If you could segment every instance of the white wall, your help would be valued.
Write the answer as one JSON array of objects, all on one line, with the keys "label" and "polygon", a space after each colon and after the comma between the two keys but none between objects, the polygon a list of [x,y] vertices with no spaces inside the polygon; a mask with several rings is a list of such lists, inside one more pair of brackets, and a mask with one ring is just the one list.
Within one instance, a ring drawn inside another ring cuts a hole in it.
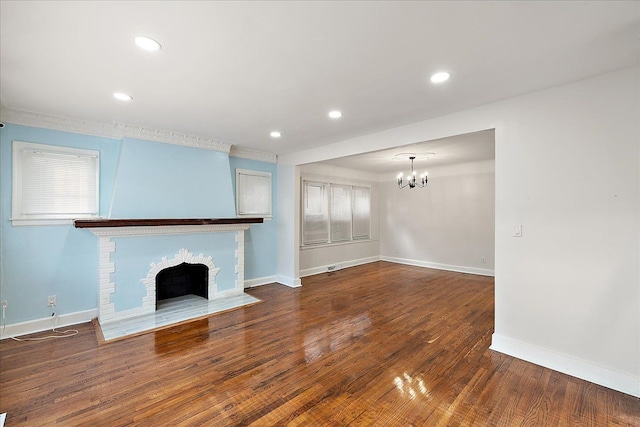
[{"label": "white wall", "polygon": [[383,260],[477,274],[494,275],[494,218],[495,194],[494,161],[486,161],[477,163],[429,169],[429,185],[424,189],[406,189],[399,190],[395,181],[389,180],[380,183],[380,237],[380,253]]},{"label": "white wall", "polygon": [[379,231],[379,200],[378,175],[374,174],[325,164],[310,164],[300,166],[300,178],[327,182],[364,185],[371,187],[371,241],[361,241],[316,247],[301,247],[299,256],[300,268],[300,276],[306,276],[319,273],[326,272],[327,268],[337,266],[338,269],[379,260],[380,256]]},{"label": "white wall", "polygon": [[[437,118],[280,157],[279,163],[300,164],[492,128],[496,129],[495,192],[495,225],[496,317],[492,348],[579,377],[638,396],[640,392],[640,132],[639,68],[634,67]],[[523,237],[512,237],[512,226],[523,224]]]},{"label": "white wall", "polygon": [[379,240],[373,240],[362,242],[354,242],[347,244],[332,245],[321,248],[301,248],[300,253],[300,276],[303,277],[335,270],[377,261],[380,261],[380,244]]},{"label": "white wall", "polygon": [[[638,260],[640,253],[640,152],[640,113],[638,71],[637,67],[499,103],[498,112],[506,120],[496,135],[496,322],[493,344],[495,348],[630,393],[640,396],[640,276]],[[513,224],[523,224],[523,238],[510,237]],[[566,357],[555,357],[554,352]]]},{"label": "white wall", "polygon": [[293,287],[300,286],[299,271],[299,255],[298,251],[299,233],[299,167],[279,163],[277,167],[277,237],[277,282]]}]

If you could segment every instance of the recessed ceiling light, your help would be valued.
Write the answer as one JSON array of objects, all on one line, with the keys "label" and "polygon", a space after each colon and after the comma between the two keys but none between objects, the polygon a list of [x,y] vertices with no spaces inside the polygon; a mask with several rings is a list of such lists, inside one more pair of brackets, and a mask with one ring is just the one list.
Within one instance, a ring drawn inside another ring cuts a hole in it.
[{"label": "recessed ceiling light", "polygon": [[450,75],[446,72],[440,72],[433,74],[430,79],[432,83],[441,83],[449,79]]},{"label": "recessed ceiling light", "polygon": [[334,118],[334,119],[342,117],[342,112],[337,110],[332,110],[334,111],[330,111],[328,114],[330,118]]},{"label": "recessed ceiling light", "polygon": [[270,134],[271,137],[273,138],[277,138],[281,137],[281,133],[277,131],[272,131]]},{"label": "recessed ceiling light", "polygon": [[130,101],[134,98],[132,96],[125,93],[119,92],[117,92],[113,94],[113,97],[119,100],[124,101]]},{"label": "recessed ceiling light", "polygon": [[155,40],[145,36],[137,36],[134,40],[137,45],[142,49],[149,51],[156,51],[161,49],[161,47],[160,43]]}]

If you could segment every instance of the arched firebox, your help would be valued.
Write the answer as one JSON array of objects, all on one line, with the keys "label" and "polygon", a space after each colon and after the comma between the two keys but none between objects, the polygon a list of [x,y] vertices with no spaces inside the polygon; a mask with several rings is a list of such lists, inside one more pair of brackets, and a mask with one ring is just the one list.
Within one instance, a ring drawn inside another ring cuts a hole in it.
[{"label": "arched firebox", "polygon": [[188,295],[195,295],[207,299],[208,297],[208,267],[203,264],[189,264],[185,262],[175,266],[166,268],[156,275],[156,308],[161,301]]}]

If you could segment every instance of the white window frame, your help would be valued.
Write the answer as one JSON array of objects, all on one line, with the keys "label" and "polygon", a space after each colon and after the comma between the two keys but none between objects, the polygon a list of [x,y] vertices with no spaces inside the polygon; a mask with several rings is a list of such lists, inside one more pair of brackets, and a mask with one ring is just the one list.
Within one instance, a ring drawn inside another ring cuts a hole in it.
[{"label": "white window frame", "polygon": [[[272,219],[272,173],[270,172],[236,168],[236,212],[238,217],[261,217],[265,219]],[[268,206],[261,212],[253,212],[242,202],[246,199],[241,196],[240,180],[241,175],[268,178],[269,182],[268,189]]]},{"label": "white window frame", "polygon": [[[373,220],[371,207],[373,190],[371,186],[338,180],[332,180],[308,178],[302,177],[301,192],[300,225],[301,223],[300,244],[301,249],[307,249],[317,247],[351,244],[370,241],[374,240],[371,235],[371,225]],[[307,183],[318,185],[323,185],[325,189],[324,203],[327,209],[328,233],[327,241],[305,242],[305,217],[305,192]],[[330,203],[331,195],[331,189],[332,185],[347,186],[351,187],[350,191],[351,195],[351,223],[350,238],[347,240],[332,241],[331,222],[331,207]],[[365,188],[369,189],[369,202],[370,206],[369,213],[369,232],[368,237],[353,237],[353,218],[355,198],[354,191],[355,188]]]},{"label": "white window frame", "polygon": [[[72,224],[74,219],[99,218],[100,156],[100,152],[95,150],[91,150],[26,142],[18,141],[13,140],[12,174],[12,225],[16,226],[31,225],[65,225]],[[22,206],[23,178],[24,168],[21,161],[21,155],[23,151],[37,151],[49,154],[96,158],[95,167],[95,180],[96,188],[93,194],[95,197],[94,203],[96,208],[95,212],[89,213],[62,213],[34,214],[24,214]]]}]

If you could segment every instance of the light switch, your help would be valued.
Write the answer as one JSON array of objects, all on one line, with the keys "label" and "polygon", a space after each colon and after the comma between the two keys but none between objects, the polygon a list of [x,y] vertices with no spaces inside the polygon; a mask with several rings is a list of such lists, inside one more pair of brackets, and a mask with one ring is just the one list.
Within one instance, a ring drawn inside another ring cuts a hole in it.
[{"label": "light switch", "polygon": [[516,225],[514,226],[513,227],[513,237],[522,237],[522,225]]}]

